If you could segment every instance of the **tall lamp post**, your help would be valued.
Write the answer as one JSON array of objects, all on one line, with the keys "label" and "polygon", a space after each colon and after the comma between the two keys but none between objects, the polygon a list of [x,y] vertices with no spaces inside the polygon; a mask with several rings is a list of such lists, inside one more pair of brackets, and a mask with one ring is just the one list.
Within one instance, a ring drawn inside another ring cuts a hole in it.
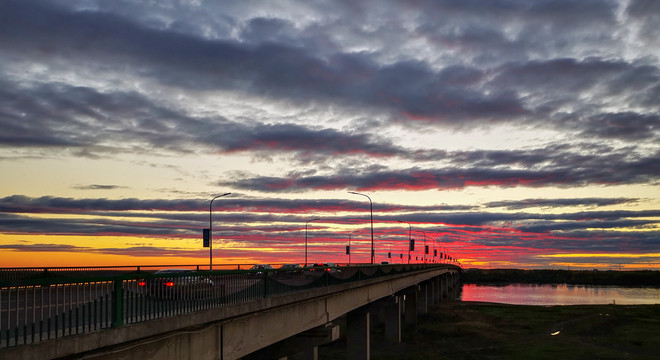
[{"label": "tall lamp post", "polygon": [[214,200],[218,198],[226,196],[232,194],[230,193],[224,193],[224,194],[216,196],[210,201],[209,210],[209,250],[210,266],[209,270],[212,270],[212,263],[213,265],[212,254],[212,205]]},{"label": "tall lamp post", "polygon": [[375,256],[374,249],[374,242],[373,221],[373,205],[372,201],[370,197],[364,194],[355,192],[348,192],[352,194],[364,196],[368,198],[370,202],[371,228],[371,264],[374,264],[374,254]]},{"label": "tall lamp post", "polygon": [[307,256],[308,252],[307,247],[308,242],[307,238],[308,226],[309,222],[315,221],[321,219],[319,218],[314,218],[316,219],[312,219],[306,222],[305,229],[305,266],[307,266]]},{"label": "tall lamp post", "polygon": [[409,222],[397,220],[399,222],[403,223],[407,223],[409,226],[409,235],[408,252],[408,265],[410,262],[410,253],[411,249],[410,247],[412,238],[411,235],[412,227],[410,223]]}]

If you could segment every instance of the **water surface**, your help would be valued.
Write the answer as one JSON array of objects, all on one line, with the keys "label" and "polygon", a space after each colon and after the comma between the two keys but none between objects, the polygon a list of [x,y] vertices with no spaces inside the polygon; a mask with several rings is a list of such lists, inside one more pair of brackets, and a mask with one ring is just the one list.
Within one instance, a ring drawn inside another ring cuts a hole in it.
[{"label": "water surface", "polygon": [[466,301],[473,301],[490,302],[523,305],[551,305],[622,304],[628,305],[641,304],[660,304],[660,288],[629,287],[613,286],[596,286],[568,285],[564,284],[558,285],[544,284],[540,285],[528,284],[511,284],[502,286],[488,285],[464,284],[459,300]]}]

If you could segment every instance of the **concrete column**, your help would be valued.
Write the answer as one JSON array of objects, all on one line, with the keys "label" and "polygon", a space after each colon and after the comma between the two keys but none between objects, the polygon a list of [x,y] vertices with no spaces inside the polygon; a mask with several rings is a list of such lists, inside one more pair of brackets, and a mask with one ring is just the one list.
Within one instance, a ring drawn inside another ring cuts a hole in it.
[{"label": "concrete column", "polygon": [[346,336],[347,348],[347,359],[366,360],[370,360],[370,313],[363,309],[358,309],[347,313],[347,332]]},{"label": "concrete column", "polygon": [[384,301],[384,314],[385,336],[386,340],[396,343],[401,343],[401,328],[402,306],[402,302],[400,296],[393,296]]},{"label": "concrete column", "polygon": [[340,331],[339,326],[330,323],[303,332],[263,348],[242,358],[242,360],[258,360],[267,359],[290,360],[318,360],[318,346],[332,342],[339,339]]},{"label": "concrete column", "polygon": [[434,308],[433,307],[434,303],[433,302],[433,293],[435,290],[435,284],[433,283],[433,279],[429,279],[427,286],[426,295],[426,305],[428,306],[429,310]]},{"label": "concrete column", "polygon": [[428,286],[427,284],[423,284],[418,287],[417,308],[418,314],[426,314],[428,311]]},{"label": "concrete column", "polygon": [[439,304],[441,300],[441,279],[440,277],[436,277],[433,281],[434,281],[434,297],[433,301],[435,305]]},{"label": "concrete column", "polygon": [[454,298],[454,293],[455,287],[454,278],[453,274],[449,274],[451,275],[448,275],[447,297],[447,299],[448,301]]},{"label": "concrete column", "polygon": [[416,291],[417,285],[404,291],[405,301],[404,300],[405,324],[417,324],[417,289]]},{"label": "concrete column", "polygon": [[429,309],[434,307],[435,303],[434,300],[435,284],[433,280],[430,280],[427,287],[427,305]]},{"label": "concrete column", "polygon": [[452,274],[452,279],[453,284],[451,294],[451,300],[456,300],[458,296],[460,289],[460,278],[458,274]]},{"label": "concrete column", "polygon": [[387,316],[386,313],[387,303],[392,300],[388,299],[390,298],[385,298],[369,305],[367,309],[370,314],[370,322],[373,326],[373,324],[385,324]]}]

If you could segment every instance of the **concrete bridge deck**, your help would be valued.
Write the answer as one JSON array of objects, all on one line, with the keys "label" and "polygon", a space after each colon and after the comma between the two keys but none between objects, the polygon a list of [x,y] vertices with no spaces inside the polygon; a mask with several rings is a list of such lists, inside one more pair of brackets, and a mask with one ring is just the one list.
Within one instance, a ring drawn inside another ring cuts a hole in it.
[{"label": "concrete bridge deck", "polygon": [[347,351],[351,359],[369,359],[370,306],[377,303],[383,306],[388,337],[400,342],[403,313],[406,321],[415,321],[418,312],[424,312],[428,305],[437,302],[457,280],[461,268],[451,265],[437,264],[401,273],[326,286],[307,290],[264,297],[255,300],[120,326],[108,328],[98,331],[12,347],[0,351],[0,358],[29,360],[62,358],[115,359],[199,359],[280,358],[315,359],[318,343],[335,340],[338,335],[338,328],[332,324],[333,320],[345,315],[349,321]]}]

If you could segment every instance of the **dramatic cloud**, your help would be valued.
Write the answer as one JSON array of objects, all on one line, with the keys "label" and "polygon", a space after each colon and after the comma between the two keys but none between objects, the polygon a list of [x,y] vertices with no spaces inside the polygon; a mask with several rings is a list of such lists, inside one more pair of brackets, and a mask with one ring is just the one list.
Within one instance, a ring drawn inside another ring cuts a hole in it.
[{"label": "dramatic cloud", "polygon": [[74,187],[75,189],[82,190],[111,190],[124,188],[122,186],[112,185],[90,184],[92,185],[79,185]]},{"label": "dramatic cloud", "polygon": [[[306,102],[310,101],[333,102],[389,109],[410,119],[454,123],[461,121],[535,119],[539,113],[547,116],[563,114],[566,106],[576,106],[575,96],[601,93],[607,96],[601,100],[593,98],[580,106],[585,110],[617,96],[622,101],[642,100],[646,90],[659,85],[657,67],[649,64],[607,60],[596,57],[537,60],[527,56],[509,61],[503,56],[499,65],[479,68],[453,64],[439,68],[426,61],[405,59],[387,63],[380,62],[377,52],[342,52],[340,44],[335,44],[336,51],[330,54],[304,46],[286,36],[274,37],[263,28],[295,28],[293,24],[277,19],[253,19],[242,32],[246,41],[235,40],[226,34],[213,39],[168,28],[154,27],[140,21],[108,12],[76,11],[43,3],[8,2],[3,5],[3,18],[0,41],[15,56],[29,57],[38,64],[45,55],[50,63],[69,62],[91,69],[104,68],[120,62],[125,67],[138,69],[146,66],[150,71],[134,76],[147,76],[166,85],[192,89],[235,89],[274,98]],[[565,1],[560,8],[554,3],[532,6],[514,2],[482,11],[496,10],[503,18],[524,14],[544,20],[557,30],[559,39],[569,40],[568,31],[595,25],[614,25],[616,6],[606,7],[600,2],[579,2]],[[486,44],[494,36],[503,36],[502,29],[468,30],[472,23],[459,21],[459,31],[465,32],[457,38],[446,25],[435,29],[419,24],[430,39],[452,36],[459,47],[480,36]],[[519,46],[531,55],[535,49],[524,48],[534,42],[524,36],[538,35],[541,39],[550,35],[531,27],[530,22],[518,25],[531,33],[519,31]],[[462,13],[477,10],[447,2],[428,6],[442,18],[453,12]],[[592,41],[597,39],[579,38],[580,33],[569,38],[573,41]],[[581,14],[581,22],[568,20],[576,12]],[[642,117],[653,116],[647,113],[636,113]],[[601,122],[611,128],[616,124]]]},{"label": "dramatic cloud", "polygon": [[576,198],[572,199],[527,199],[519,201],[499,201],[486,203],[485,207],[496,208],[502,207],[511,210],[515,210],[533,207],[564,207],[583,206],[596,207],[631,203],[635,203],[639,199],[623,198]]},{"label": "dramatic cloud", "polygon": [[[167,256],[200,257],[197,240],[208,219],[209,199],[217,193],[232,192],[213,213],[224,228],[223,250],[241,261],[285,259],[298,251],[301,227],[311,218],[323,217],[312,229],[317,245],[336,255],[353,230],[360,241],[368,216],[364,202],[341,199],[341,193],[354,190],[394,200],[376,205],[376,236],[405,248],[406,236],[398,221],[404,219],[475,264],[530,267],[559,264],[549,255],[600,251],[652,253],[657,246],[660,167],[660,9],[656,2],[637,0],[507,0],[485,1],[429,0],[367,0],[355,2],[283,0],[266,4],[239,0],[185,2],[164,0],[153,3],[127,0],[0,1],[0,221],[3,252],[64,252],[82,249],[100,253],[153,257]],[[95,238],[145,238],[145,244],[96,245]],[[430,193],[440,193],[447,203],[434,204]],[[651,257],[630,265],[652,263]]]},{"label": "dramatic cloud", "polygon": [[[583,248],[587,242],[590,251],[648,252],[658,245],[656,218],[660,217],[660,210],[644,211],[589,211],[554,214],[532,213],[479,212],[447,207],[412,208],[394,205],[378,205],[374,231],[379,244],[391,244],[397,249],[406,247],[410,229],[416,238],[438,247],[447,246],[497,246],[503,248],[524,247],[540,251],[565,252]],[[31,199],[23,197],[2,198],[2,204],[21,204],[21,210],[4,206],[0,218],[0,229],[9,234],[44,234],[64,236],[118,236],[148,238],[167,238],[179,241],[199,240],[201,229],[208,225],[208,214],[202,209],[189,208],[192,204],[185,201],[153,201],[153,205],[162,207],[136,213],[132,203],[145,203],[149,202],[94,199]],[[275,199],[266,207],[266,200],[231,202],[219,209],[214,217],[224,242],[234,243],[234,249],[246,246],[268,249],[275,247],[288,248],[295,253],[309,216],[296,212],[301,202],[297,200],[289,201]],[[308,228],[316,248],[320,244],[340,248],[345,244],[347,233],[337,232],[333,227],[344,223],[365,227],[352,230],[354,243],[365,247],[369,222],[365,207],[352,202],[332,200],[310,203],[305,210],[312,214],[325,214]],[[520,208],[544,204],[567,206],[578,204],[618,204],[631,199],[559,199],[555,201],[528,199],[517,204],[511,201],[500,204],[490,203],[485,206]],[[148,251],[153,255],[164,256],[172,251],[180,256],[196,253],[182,246],[177,250],[158,246]],[[35,244],[35,251],[45,252],[74,251],[77,247],[62,245]],[[72,218],[62,215],[78,213],[85,204],[95,204],[96,211],[86,213],[85,218]],[[31,215],[16,215],[11,212],[30,214],[43,212],[45,207],[38,202],[46,204],[54,212],[46,218],[37,218]],[[13,243],[0,248],[21,251],[29,251],[29,246]],[[109,254],[114,252],[107,249],[97,249],[93,252]],[[645,230],[635,232],[621,229]],[[379,245],[379,255],[384,249]]]},{"label": "dramatic cloud", "polygon": [[355,189],[361,191],[398,190],[424,190],[435,189],[439,190],[456,189],[474,186],[488,186],[511,187],[517,186],[538,187],[548,186],[577,187],[588,185],[599,185],[630,184],[657,181],[660,173],[660,158],[654,156],[631,162],[619,163],[620,167],[613,171],[617,167],[603,166],[596,163],[590,164],[586,162],[580,167],[570,167],[562,166],[533,169],[463,168],[422,169],[416,168],[397,170],[383,170],[359,174],[349,171],[344,171],[327,176],[301,176],[295,174],[289,177],[263,177],[243,178],[232,181],[220,181],[218,185],[268,192],[290,192],[314,190]]},{"label": "dramatic cloud", "polygon": [[[20,195],[11,196],[0,199],[0,212],[13,213],[39,213],[43,212],[56,213],[79,213],[121,211],[166,211],[189,212],[208,212],[209,199],[178,199],[174,200],[148,199],[123,199],[119,200],[107,199],[83,199],[48,197],[32,198]],[[235,212],[302,213],[313,211],[329,212],[334,211],[364,211],[361,202],[335,199],[323,200],[315,199],[311,200],[303,199],[298,200],[276,199],[238,199],[230,197],[223,199],[222,206],[216,206],[215,212],[231,211]],[[465,210],[471,207],[442,205],[436,206],[422,206],[387,204],[380,204],[378,210],[382,212],[410,211],[455,210]]]}]

